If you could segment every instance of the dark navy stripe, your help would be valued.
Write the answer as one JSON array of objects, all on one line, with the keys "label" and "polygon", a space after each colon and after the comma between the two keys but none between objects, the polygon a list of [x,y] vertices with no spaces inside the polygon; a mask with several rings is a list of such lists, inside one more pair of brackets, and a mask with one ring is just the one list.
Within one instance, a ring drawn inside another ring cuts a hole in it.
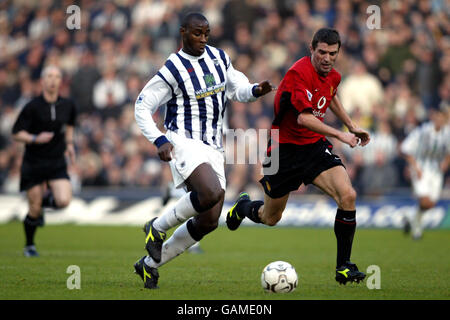
[{"label": "dark navy stripe", "polygon": [[174,90],[172,86],[158,70],[157,75],[171,88],[172,94],[174,94]]},{"label": "dark navy stripe", "polygon": [[177,100],[174,90],[172,86],[159,71],[157,74],[171,89],[172,93],[172,98],[168,101],[166,105],[167,105],[165,119],[165,126],[166,128],[176,132],[178,130],[177,121],[177,110],[178,106],[176,102]]},{"label": "dark navy stripe", "polygon": [[[219,75],[220,79],[222,83],[225,81],[225,77],[222,69],[220,66],[215,64],[215,67]],[[225,92],[222,92],[221,94],[222,108],[222,118],[223,116],[223,109],[224,111],[226,101],[225,100]],[[206,48],[207,52],[211,58],[212,60],[217,59],[217,58],[207,46]],[[224,64],[226,68],[226,64],[224,62]]]},{"label": "dark navy stripe", "polygon": [[[213,134],[212,138],[215,144],[218,142],[216,142],[217,124],[220,110],[219,103],[217,96],[217,94],[214,94],[210,96],[212,98],[213,104],[213,120],[212,122]],[[204,75],[208,74],[212,74],[209,69],[204,59],[199,59],[199,63],[202,69]]]},{"label": "dark navy stripe", "polygon": [[223,62],[226,69],[227,71],[229,66],[226,59],[225,53],[222,49],[218,49],[220,56]]},{"label": "dark navy stripe", "polygon": [[[194,87],[194,91],[197,91],[202,89],[194,69],[190,61],[184,58],[178,53],[175,55],[177,55],[187,71],[190,76],[190,78]],[[201,125],[201,140],[206,143],[206,138],[205,140],[204,136],[206,132],[206,124],[207,116],[205,98],[200,98],[202,99],[197,99],[197,100],[199,107],[199,117]]]},{"label": "dark navy stripe", "polygon": [[[224,91],[220,93],[221,97],[221,111],[220,116],[221,114],[221,119],[223,119],[226,106],[226,95],[225,91]],[[221,82],[225,82],[225,77],[222,69],[219,65],[215,65],[215,67],[219,75]],[[209,48],[210,47],[206,46],[206,50],[208,54],[212,60],[217,59],[217,58],[212,52]],[[225,55],[223,50],[217,49],[222,53],[221,57],[224,63],[224,67],[227,68],[226,60]],[[220,143],[222,139],[220,137]]]},{"label": "dark navy stripe", "polygon": [[171,73],[177,82],[178,86],[181,90],[183,95],[184,104],[183,102],[184,108],[184,121],[185,131],[186,131],[190,134],[189,138],[193,137],[192,136],[192,115],[190,102],[188,94],[184,84],[184,82],[179,72],[171,60],[167,60],[165,65]]},{"label": "dark navy stripe", "polygon": [[[227,63],[225,53],[223,50],[219,49],[218,50],[220,55],[223,62],[225,66],[226,70],[228,70],[229,65]],[[223,106],[221,114],[222,120],[223,118],[226,107],[225,92],[223,96],[224,97]]]},{"label": "dark navy stripe", "polygon": [[176,96],[172,96],[174,97],[167,102],[167,106],[165,120],[165,124],[166,128],[171,130],[177,132],[178,128],[177,121],[177,108],[178,110],[177,100]]},{"label": "dark navy stripe", "polygon": [[[224,74],[222,70],[222,68],[220,68],[220,65],[217,65],[215,64],[216,71],[218,72],[220,79],[221,82],[223,83],[225,80]],[[206,50],[211,59],[213,60],[217,59],[209,48],[210,47],[206,46]],[[226,64],[224,62],[225,66],[226,68]]]}]

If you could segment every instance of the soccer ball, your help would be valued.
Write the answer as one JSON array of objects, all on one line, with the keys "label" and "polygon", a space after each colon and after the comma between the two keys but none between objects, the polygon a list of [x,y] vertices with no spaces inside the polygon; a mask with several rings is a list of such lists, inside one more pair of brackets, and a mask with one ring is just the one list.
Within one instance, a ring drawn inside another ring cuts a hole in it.
[{"label": "soccer ball", "polygon": [[294,267],[290,264],[286,262],[282,261],[276,261],[267,265],[263,270],[261,276],[261,284],[264,290],[267,292],[286,293],[294,291],[297,286],[298,282],[298,277]]}]

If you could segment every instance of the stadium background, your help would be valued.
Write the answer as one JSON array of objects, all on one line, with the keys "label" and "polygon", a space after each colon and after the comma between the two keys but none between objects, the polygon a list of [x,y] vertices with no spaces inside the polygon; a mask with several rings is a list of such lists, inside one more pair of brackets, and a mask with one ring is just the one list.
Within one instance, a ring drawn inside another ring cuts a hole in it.
[{"label": "stadium background", "polygon": [[[161,196],[171,177],[168,165],[159,160],[155,147],[142,136],[134,120],[134,102],[139,92],[164,62],[167,56],[180,47],[179,26],[181,17],[188,11],[202,11],[211,24],[210,45],[221,47],[229,53],[236,69],[245,73],[253,83],[266,79],[277,85],[287,70],[296,60],[309,53],[309,42],[315,30],[324,26],[337,28],[342,38],[342,47],[335,68],[343,75],[338,94],[345,107],[355,121],[372,132],[372,142],[366,147],[353,150],[334,140],[335,150],[342,157],[359,196],[358,205],[360,226],[400,227],[403,215],[411,214],[415,204],[410,194],[409,175],[399,151],[399,145],[408,133],[427,118],[429,109],[450,103],[450,8],[445,0],[366,1],[362,0],[315,1],[235,0],[186,1],[176,0],[57,1],[7,0],[0,3],[0,223],[22,218],[27,210],[23,194],[19,193],[19,176],[23,145],[12,141],[11,128],[22,107],[40,91],[39,77],[43,66],[50,63],[59,65],[65,73],[60,95],[71,97],[80,109],[76,134],[77,163],[69,168],[75,199],[67,209],[48,216],[48,223],[78,222],[85,223],[140,224],[161,209]],[[330,226],[336,205],[322,198],[315,187],[302,187],[292,198],[282,222],[295,225]],[[229,102],[227,108],[228,128],[270,128],[273,111],[273,93],[251,104]],[[245,189],[255,198],[262,198],[259,165],[227,165],[227,186],[225,211],[238,193]],[[447,175],[443,197],[438,206],[424,221],[427,227],[449,227],[450,179]],[[81,29],[69,30],[66,25],[67,7],[74,4],[81,8]],[[367,26],[367,6],[376,4],[381,8],[381,29],[371,30]],[[341,125],[329,112],[326,121],[337,126]],[[154,117],[161,124],[165,109],[161,109]]]}]

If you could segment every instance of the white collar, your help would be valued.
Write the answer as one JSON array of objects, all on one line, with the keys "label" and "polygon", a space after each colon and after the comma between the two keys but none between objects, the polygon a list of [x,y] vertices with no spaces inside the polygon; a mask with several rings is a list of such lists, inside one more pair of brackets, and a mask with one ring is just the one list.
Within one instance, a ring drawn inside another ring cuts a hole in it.
[{"label": "white collar", "polygon": [[204,58],[204,57],[206,53],[206,46],[205,49],[202,55],[198,56],[194,56],[190,55],[183,51],[183,49],[180,49],[178,52],[182,57],[187,59],[192,60],[194,61],[199,59]]}]

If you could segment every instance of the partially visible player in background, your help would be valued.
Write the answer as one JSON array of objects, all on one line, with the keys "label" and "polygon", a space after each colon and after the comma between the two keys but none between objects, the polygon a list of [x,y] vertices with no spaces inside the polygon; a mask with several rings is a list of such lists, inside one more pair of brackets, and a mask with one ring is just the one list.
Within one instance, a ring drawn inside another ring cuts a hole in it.
[{"label": "partially visible player in background", "polygon": [[73,102],[59,96],[59,90],[62,80],[62,72],[58,67],[49,65],[44,68],[41,75],[42,94],[26,104],[20,113],[12,129],[13,137],[16,141],[25,143],[25,150],[21,168],[20,191],[26,191],[29,208],[29,212],[24,220],[24,228],[26,239],[26,243],[23,254],[28,257],[38,256],[34,241],[37,226],[44,226],[43,207],[63,208],[69,205],[72,197],[72,189],[67,169],[66,155],[73,164],[75,160],[74,137],[74,129],[76,118],[76,109]]},{"label": "partially visible player in background", "polygon": [[[145,288],[152,289],[158,288],[159,273],[158,268],[184,252],[190,247],[217,228],[223,204],[226,185],[225,174],[225,162],[222,139],[223,133],[223,119],[227,98],[243,102],[251,102],[273,90],[273,86],[267,81],[251,84],[244,74],[234,69],[229,56],[222,50],[207,45],[210,29],[207,19],[201,13],[190,13],[183,18],[180,30],[182,41],[182,49],[170,55],[165,64],[142,90],[135,103],[135,119],[144,136],[158,148],[158,155],[162,161],[169,162],[172,172],[175,188],[183,187],[188,192],[173,205],[156,218],[144,224],[145,245],[148,255],[141,258],[134,265],[135,271],[143,280]],[[162,105],[167,105],[165,120],[166,133],[162,133],[157,127],[151,115]],[[167,230],[178,226],[170,238],[165,241]]]},{"label": "partially visible player in background", "polygon": [[401,145],[401,151],[404,155],[409,166],[413,193],[418,201],[418,208],[411,220],[406,219],[404,229],[407,234],[411,229],[412,237],[416,240],[421,239],[423,232],[421,220],[424,213],[435,206],[440,197],[443,188],[444,180],[444,176],[450,165],[450,135],[449,112],[448,107],[444,106],[440,108],[431,110],[430,115],[430,121],[423,124],[412,131],[406,138]]}]

